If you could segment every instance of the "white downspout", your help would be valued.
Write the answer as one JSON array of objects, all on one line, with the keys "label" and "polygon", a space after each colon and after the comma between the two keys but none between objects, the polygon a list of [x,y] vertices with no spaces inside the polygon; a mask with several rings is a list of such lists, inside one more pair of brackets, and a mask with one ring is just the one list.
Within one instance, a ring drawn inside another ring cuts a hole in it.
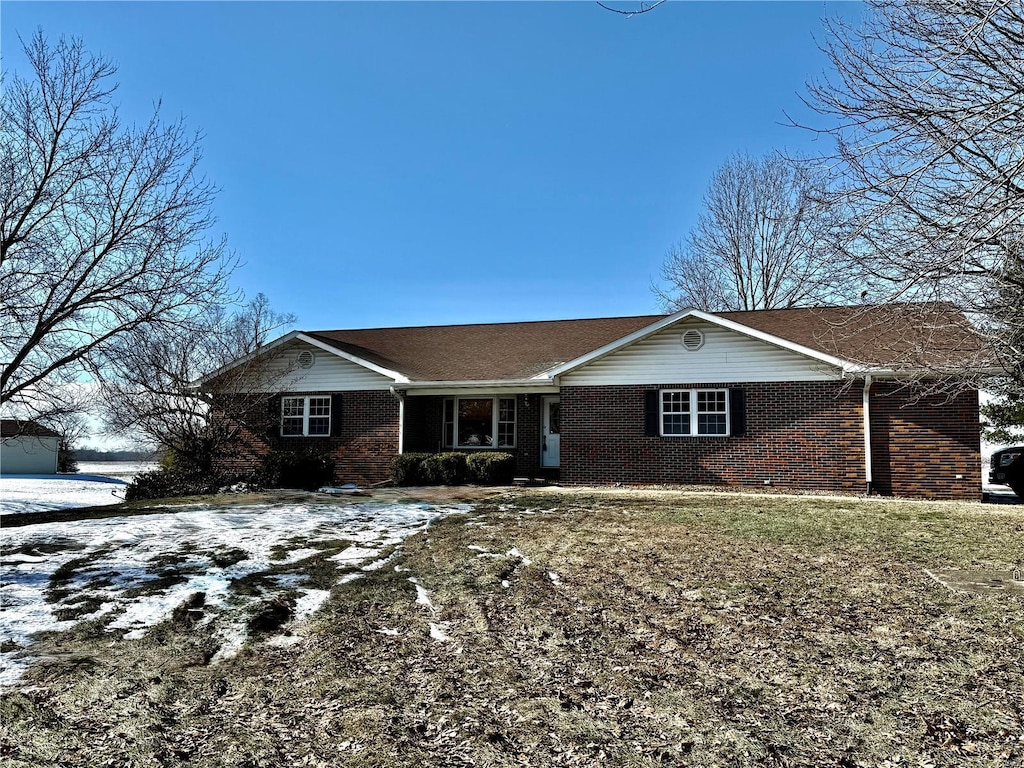
[{"label": "white downspout", "polygon": [[389,388],[390,393],[398,400],[399,406],[399,421],[398,444],[398,454],[404,454],[404,426],[405,404],[405,392],[393,386]]},{"label": "white downspout", "polygon": [[865,467],[866,495],[871,496],[873,477],[872,472],[871,433],[870,402],[870,389],[872,382],[872,378],[870,374],[865,374],[862,401],[864,439]]}]

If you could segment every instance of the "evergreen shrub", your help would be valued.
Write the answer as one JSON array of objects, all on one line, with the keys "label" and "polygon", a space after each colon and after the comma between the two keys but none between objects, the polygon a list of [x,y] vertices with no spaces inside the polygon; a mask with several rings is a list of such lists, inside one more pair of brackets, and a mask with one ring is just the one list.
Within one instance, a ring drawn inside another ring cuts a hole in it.
[{"label": "evergreen shrub", "polygon": [[469,482],[485,485],[510,485],[513,481],[515,469],[515,457],[511,454],[503,452],[482,452],[471,454],[467,457],[467,478]]}]

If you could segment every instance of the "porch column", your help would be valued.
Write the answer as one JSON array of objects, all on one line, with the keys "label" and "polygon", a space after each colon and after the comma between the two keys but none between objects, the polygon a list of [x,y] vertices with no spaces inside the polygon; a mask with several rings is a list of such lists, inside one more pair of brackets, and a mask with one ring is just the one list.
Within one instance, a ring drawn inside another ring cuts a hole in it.
[{"label": "porch column", "polygon": [[396,389],[393,385],[390,389],[391,394],[398,400],[399,406],[398,454],[404,454],[404,430],[405,408],[405,398],[406,394],[405,390]]}]

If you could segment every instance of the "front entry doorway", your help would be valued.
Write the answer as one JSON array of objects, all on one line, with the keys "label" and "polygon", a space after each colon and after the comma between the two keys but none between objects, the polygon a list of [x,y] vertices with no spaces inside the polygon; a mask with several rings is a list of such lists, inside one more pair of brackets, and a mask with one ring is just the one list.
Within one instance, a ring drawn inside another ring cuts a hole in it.
[{"label": "front entry doorway", "polygon": [[542,409],[541,426],[542,430],[541,467],[554,468],[560,467],[560,400],[558,396],[544,396],[541,401]]}]

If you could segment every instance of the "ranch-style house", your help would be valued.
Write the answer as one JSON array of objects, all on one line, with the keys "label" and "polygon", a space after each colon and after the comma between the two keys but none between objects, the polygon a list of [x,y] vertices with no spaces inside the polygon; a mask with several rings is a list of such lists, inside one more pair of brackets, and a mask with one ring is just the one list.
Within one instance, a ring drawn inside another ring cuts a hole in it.
[{"label": "ranch-style house", "polygon": [[712,313],[689,309],[666,315],[486,324],[292,332],[204,378],[199,385],[225,399],[261,391],[262,418],[247,419],[237,452],[223,459],[226,469],[252,470],[273,448],[301,447],[330,453],[335,465],[335,481],[369,484],[387,479],[391,458],[402,452],[505,451],[516,456],[516,474],[575,484],[686,484],[763,487],[940,498],[977,499],[982,491],[978,391],[965,385],[955,393],[929,394],[928,386],[907,386],[908,377],[924,382],[978,353],[977,339],[963,315],[944,304],[811,308]]}]

